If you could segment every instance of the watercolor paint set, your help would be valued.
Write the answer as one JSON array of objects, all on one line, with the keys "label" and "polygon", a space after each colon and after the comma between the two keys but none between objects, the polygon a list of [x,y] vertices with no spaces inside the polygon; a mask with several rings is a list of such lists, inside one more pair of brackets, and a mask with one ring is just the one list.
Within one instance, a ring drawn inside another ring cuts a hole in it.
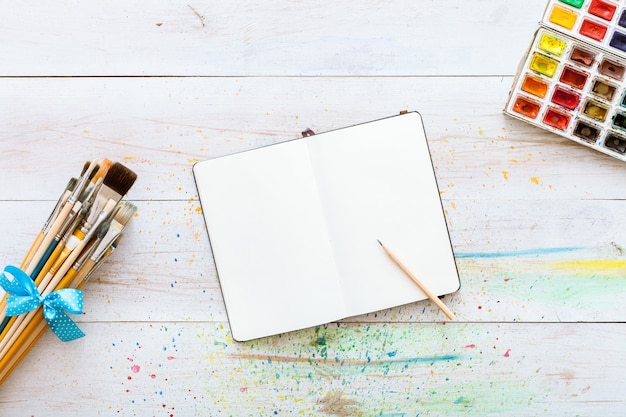
[{"label": "watercolor paint set", "polygon": [[541,24],[517,72],[505,110],[507,114],[575,141],[621,160],[626,161],[626,68],[626,1],[584,0],[552,0],[548,4]]}]

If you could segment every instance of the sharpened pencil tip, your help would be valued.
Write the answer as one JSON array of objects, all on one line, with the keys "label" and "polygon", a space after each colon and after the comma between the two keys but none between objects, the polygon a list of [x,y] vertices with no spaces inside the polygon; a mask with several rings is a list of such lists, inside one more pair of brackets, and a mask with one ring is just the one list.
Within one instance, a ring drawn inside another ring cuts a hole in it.
[{"label": "sharpened pencil tip", "polygon": [[381,241],[377,239],[377,241],[382,247],[383,245]]}]

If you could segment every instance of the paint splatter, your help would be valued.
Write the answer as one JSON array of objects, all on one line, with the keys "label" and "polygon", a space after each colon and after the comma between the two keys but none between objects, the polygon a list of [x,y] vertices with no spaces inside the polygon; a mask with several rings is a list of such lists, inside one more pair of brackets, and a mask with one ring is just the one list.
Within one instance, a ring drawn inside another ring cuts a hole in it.
[{"label": "paint splatter", "polygon": [[511,349],[507,349],[503,356],[506,357],[510,357],[510,355]]},{"label": "paint splatter", "polygon": [[541,184],[540,183],[540,179],[537,177],[532,177],[531,176],[530,181],[533,183],[537,185]]},{"label": "paint splatter", "polygon": [[469,401],[465,398],[462,396],[461,396],[455,400],[454,403],[455,404],[468,405],[469,403]]},{"label": "paint splatter", "polygon": [[130,368],[133,373],[138,373],[140,370],[141,369],[140,366],[136,365],[134,365]]},{"label": "paint splatter", "polygon": [[507,171],[502,171],[503,176],[505,180],[508,180],[509,178],[509,172]]}]

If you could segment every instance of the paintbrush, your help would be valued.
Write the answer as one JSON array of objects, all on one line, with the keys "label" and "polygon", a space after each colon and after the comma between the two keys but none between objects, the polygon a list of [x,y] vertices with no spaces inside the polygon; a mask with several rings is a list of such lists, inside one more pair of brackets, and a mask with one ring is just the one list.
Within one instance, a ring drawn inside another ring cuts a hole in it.
[{"label": "paintbrush", "polygon": [[85,274],[82,274],[82,270],[78,272],[81,272],[80,276],[78,275],[74,278],[70,287],[80,289],[85,284],[104,262],[115,250],[119,244],[124,235],[123,233],[114,239],[110,246],[105,250],[103,254],[100,258],[90,270],[85,272]]},{"label": "paintbrush", "polygon": [[[20,266],[22,270],[30,261],[39,247],[45,236],[48,232],[50,225],[56,217],[61,207],[67,201],[77,183],[77,178],[71,178],[68,182],[64,191],[58,200],[55,206],[30,248]],[[6,308],[6,295],[5,293],[0,302],[0,317],[4,317],[3,321],[0,325],[0,334],[8,322],[9,318],[4,316]],[[83,174],[89,163],[88,161],[83,169]]]},{"label": "paintbrush", "polygon": [[43,317],[43,313],[41,311],[38,316],[41,316],[40,320],[33,320],[25,331],[20,336],[5,355],[0,360],[0,385],[3,383],[13,370],[21,361],[46,331],[47,324]]},{"label": "paintbrush", "polygon": [[[79,230],[74,231],[74,237],[70,237],[66,243],[64,248],[59,255],[59,260],[65,260],[75,248],[79,241],[83,239],[88,230],[92,230],[96,218],[99,218],[100,209],[105,205],[112,201],[116,205],[132,186],[136,180],[137,176],[134,172],[117,162],[112,164],[108,167],[109,163],[103,164],[105,171],[102,183],[97,192],[88,215],[84,223]],[[51,278],[49,272],[42,282],[47,282]],[[60,264],[57,259],[54,264],[58,267]],[[98,178],[97,182],[101,181]]]},{"label": "paintbrush", "polygon": [[116,162],[111,165],[104,178],[103,183],[95,198],[94,206],[99,207],[103,207],[109,199],[114,200],[117,204],[133,185],[138,175],[120,163]]},{"label": "paintbrush", "polygon": [[80,196],[90,177],[90,175],[96,167],[96,161],[92,161],[87,169],[80,178],[72,193],[56,217],[49,230],[28,266],[24,270],[26,274],[31,275],[51,242],[62,226],[65,220]]},{"label": "paintbrush", "polygon": [[[7,366],[11,366],[12,360],[16,353],[22,350],[28,351],[32,345],[25,339],[35,335],[37,339],[45,329],[45,325],[43,315],[36,312],[30,312],[34,313],[29,321],[28,315],[25,321],[16,323],[18,334],[11,345],[7,347],[3,347],[4,356],[0,356],[0,381],[2,378],[2,373]],[[106,234],[111,225],[113,218],[102,222],[98,227],[98,234],[101,235],[96,240],[92,240],[88,242],[89,247],[82,252],[80,258],[82,258],[94,252],[99,242]],[[73,280],[75,269],[73,267],[56,285],[50,282],[50,286],[54,285],[54,291],[64,288],[72,288],[71,284]],[[101,219],[106,219],[109,209],[108,206],[101,214]],[[24,355],[19,353],[18,360]],[[88,236],[84,240],[89,241]],[[76,261],[75,265],[81,261]]]},{"label": "paintbrush", "polygon": [[[87,161],[84,165],[78,180],[71,178],[64,192],[57,202],[52,212],[34,242],[26,257],[22,263],[21,268],[34,279],[34,269],[39,265],[47,246],[54,238],[53,233],[56,234],[56,230],[60,229],[66,221],[59,218],[68,215],[76,204],[70,201],[80,195],[79,188],[82,188],[97,165],[94,161]],[[1,315],[0,316],[4,318],[0,324],[0,337],[10,323],[11,318],[6,316],[6,293],[0,304]]]},{"label": "paintbrush", "polygon": [[[0,358],[0,386],[14,369],[28,353],[45,332],[47,327],[44,319],[42,313],[38,313],[30,322],[11,346],[5,355]],[[108,258],[118,245],[123,235],[121,233],[116,236],[97,261],[84,277],[75,276],[69,285],[63,285],[67,283],[67,274],[57,288],[72,288],[81,289],[94,272],[102,265],[104,259]]]},{"label": "paintbrush", "polygon": [[[61,237],[60,233],[55,236],[55,240],[50,244],[49,249],[46,253],[50,253],[46,262],[38,272],[36,267],[35,271],[36,273],[35,283],[38,287],[44,278],[53,267],[58,268],[57,262],[60,256],[64,255],[67,257],[64,253],[65,247],[67,242],[73,234],[80,221],[86,216],[87,209],[83,206],[79,215],[75,217],[65,231],[65,232]],[[42,259],[41,264],[44,259]]]},{"label": "paintbrush", "polygon": [[[86,233],[82,240],[72,240],[75,236],[73,234],[66,244],[66,249],[71,246],[72,250],[68,257],[61,262],[61,256],[50,270],[38,287],[41,296],[44,297],[53,292],[62,279],[73,264],[80,253],[87,243],[92,237],[98,227],[112,212],[116,204],[116,201],[109,199],[92,226]],[[4,356],[20,334],[33,318],[39,309],[31,311],[25,315],[18,316],[12,324],[6,334],[0,342],[0,358]],[[57,263],[59,265],[57,270]]]},{"label": "paintbrush", "polygon": [[[96,238],[90,242],[89,242],[87,247],[80,253],[77,259],[72,266],[63,279],[64,281],[69,275],[70,279],[76,275],[76,274],[90,257],[91,257],[102,240],[106,235],[108,231],[111,226],[114,217],[110,217],[105,221],[98,226],[96,233]],[[113,216],[117,215],[119,211],[119,206],[115,211]]]},{"label": "paintbrush", "polygon": [[129,202],[123,202],[115,213],[113,218],[101,225],[98,231],[98,236],[89,251],[84,251],[67,274],[72,278],[76,275],[76,280],[79,282],[88,274],[101,259],[107,250],[120,235],[127,224],[137,211],[137,207],[133,204]]},{"label": "paintbrush", "polygon": [[58,253],[54,251],[58,247],[61,249],[58,245],[61,240],[68,230],[73,230],[77,225],[84,213],[83,209],[82,202],[78,201],[73,206],[61,227],[46,249],[37,265],[31,274],[31,278],[35,280],[41,272],[44,276],[45,275],[55,260]]},{"label": "paintbrush", "polygon": [[102,210],[97,213],[95,219],[88,225],[84,225],[79,229],[75,230],[73,234],[68,238],[65,247],[43,279],[38,285],[40,292],[45,291],[53,280],[59,275],[57,282],[61,279],[73,264],[81,252],[97,231],[99,227],[111,214],[116,204],[115,200],[109,199]]},{"label": "paintbrush", "polygon": [[[34,255],[42,241],[50,226],[58,214],[61,208],[69,198],[78,180],[75,178],[71,178],[62,194],[59,198],[53,210],[39,232],[35,240],[29,249],[20,267],[22,270],[28,264]],[[88,168],[88,163],[85,164]]]},{"label": "paintbrush", "polygon": [[94,177],[92,179],[92,183],[96,184],[99,180],[103,180],[105,176],[110,168],[112,166],[113,162],[107,158],[105,158],[100,162],[100,166]]},{"label": "paintbrush", "polygon": [[[32,275],[38,285],[61,254],[69,238],[75,231],[79,223],[89,211],[92,205],[94,196],[102,180],[100,177],[94,184],[90,184],[91,187],[87,187],[76,204],[75,204],[66,221],[50,244]],[[75,209],[80,209],[80,213],[75,214]]]},{"label": "paintbrush", "polygon": [[[90,162],[81,175],[59,200],[47,223],[49,233],[55,234],[55,241],[61,233],[73,249],[64,261],[57,260],[51,268],[54,273],[49,280],[50,270],[38,286],[43,298],[53,290],[71,286],[82,287],[90,276],[115,249],[122,236],[121,232],[135,212],[137,207],[129,203],[122,204],[114,215],[110,214],[136,180],[136,174],[120,164],[113,164],[106,158],[99,169]],[[22,323],[15,323],[7,334],[0,339],[0,385],[5,380],[46,330],[41,307],[27,314],[16,317]],[[42,258],[42,247],[50,238],[47,233],[42,233],[45,239],[38,239],[29,252],[23,263],[29,270],[33,269],[32,259]],[[68,272],[72,265],[81,266],[76,269],[86,271],[79,276]],[[88,191],[92,193],[87,199],[75,196]],[[87,217],[79,228],[80,217],[86,213]],[[50,251],[45,251],[43,257],[49,259]],[[53,252],[64,240],[60,240]],[[99,236],[93,241],[95,233]],[[75,260],[80,257],[81,263]],[[103,183],[100,187],[99,180]],[[76,228],[74,233],[69,233]],[[44,263],[43,273],[46,267]]]},{"label": "paintbrush", "polygon": [[[54,281],[46,285],[54,286],[54,291],[64,288],[75,288],[82,285],[85,277],[102,258],[104,254],[113,244],[117,245],[117,241],[122,231],[136,212],[138,208],[133,204],[125,201],[115,212],[115,216],[102,222],[102,219],[106,219],[108,211],[108,207],[103,211],[101,216],[102,223],[97,226],[97,238],[89,242],[90,247],[83,250],[71,269],[55,284]],[[31,328],[33,319],[20,334]],[[84,264],[85,267],[81,275],[75,276]],[[89,241],[90,232],[84,240]],[[75,279],[76,287],[72,286]],[[19,343],[19,338],[15,343]],[[15,325],[19,326],[20,322]]]},{"label": "paintbrush", "polygon": [[[107,169],[109,163],[103,162],[101,171],[107,170],[104,172],[99,172],[98,175],[104,174],[102,184],[98,189],[86,220],[79,230],[74,231],[74,237],[70,237],[65,244],[65,248],[60,252],[50,270],[59,268],[62,262],[66,260],[75,249],[76,245],[85,237],[87,231],[92,230],[96,218],[99,218],[100,210],[112,200],[115,206],[132,186],[138,176],[131,170],[119,163],[114,163]],[[54,274],[49,272],[44,277],[42,283],[47,284]],[[97,183],[101,180],[97,179]]]}]

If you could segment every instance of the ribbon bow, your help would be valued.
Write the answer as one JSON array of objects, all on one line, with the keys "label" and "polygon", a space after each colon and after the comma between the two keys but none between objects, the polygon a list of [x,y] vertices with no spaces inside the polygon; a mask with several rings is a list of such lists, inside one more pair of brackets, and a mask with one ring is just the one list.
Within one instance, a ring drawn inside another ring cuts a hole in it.
[{"label": "ribbon bow", "polygon": [[[65,342],[79,338],[85,335],[78,327],[65,313],[81,314],[83,298],[80,290],[67,288],[58,290],[45,296],[41,296],[33,280],[22,270],[14,266],[6,266],[4,270],[0,275],[0,286],[11,296],[6,298],[7,306],[6,316],[14,316],[26,313],[35,309],[43,304],[43,315],[50,328],[59,339]],[[5,273],[12,275],[14,280],[8,279]]]}]

